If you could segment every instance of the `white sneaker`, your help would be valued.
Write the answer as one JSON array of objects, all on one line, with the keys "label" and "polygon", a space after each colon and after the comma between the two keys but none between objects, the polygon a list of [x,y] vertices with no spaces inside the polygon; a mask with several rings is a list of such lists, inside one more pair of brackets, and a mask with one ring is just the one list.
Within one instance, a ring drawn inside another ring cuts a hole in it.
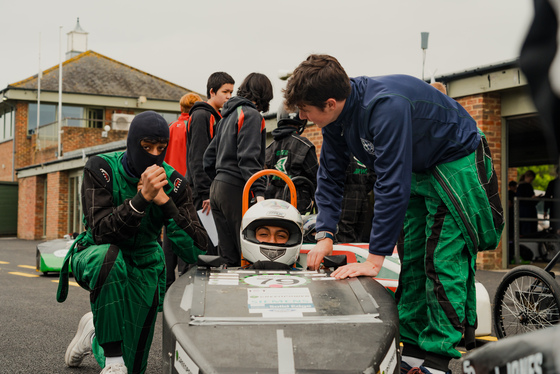
[{"label": "white sneaker", "polygon": [[105,367],[101,372],[100,374],[126,374],[128,373],[127,369],[125,365],[121,363],[115,363],[105,366]]},{"label": "white sneaker", "polygon": [[84,315],[80,320],[76,334],[67,349],[65,356],[65,361],[68,367],[78,367],[82,362],[85,356],[92,353],[92,336],[94,333],[93,314],[90,312]]}]

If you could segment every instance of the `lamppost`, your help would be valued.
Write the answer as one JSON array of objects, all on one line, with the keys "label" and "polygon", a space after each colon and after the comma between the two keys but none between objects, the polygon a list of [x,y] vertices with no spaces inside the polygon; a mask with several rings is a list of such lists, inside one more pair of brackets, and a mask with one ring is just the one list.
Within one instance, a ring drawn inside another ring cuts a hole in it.
[{"label": "lamppost", "polygon": [[421,48],[423,52],[423,56],[422,73],[422,80],[424,80],[424,69],[425,65],[426,51],[428,47],[428,42],[429,32],[421,32]]}]

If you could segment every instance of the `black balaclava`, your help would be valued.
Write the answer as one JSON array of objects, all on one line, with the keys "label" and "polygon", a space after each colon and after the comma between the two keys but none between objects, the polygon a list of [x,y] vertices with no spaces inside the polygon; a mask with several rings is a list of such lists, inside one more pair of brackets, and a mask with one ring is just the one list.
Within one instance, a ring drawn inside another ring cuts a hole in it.
[{"label": "black balaclava", "polygon": [[141,147],[141,141],[148,139],[163,142],[168,142],[170,137],[167,123],[163,117],[154,111],[146,111],[135,116],[131,123],[127,139],[127,149],[124,156],[126,170],[139,179],[141,175],[149,166],[155,165],[162,166],[166,153],[167,148],[158,156],[151,155]]}]

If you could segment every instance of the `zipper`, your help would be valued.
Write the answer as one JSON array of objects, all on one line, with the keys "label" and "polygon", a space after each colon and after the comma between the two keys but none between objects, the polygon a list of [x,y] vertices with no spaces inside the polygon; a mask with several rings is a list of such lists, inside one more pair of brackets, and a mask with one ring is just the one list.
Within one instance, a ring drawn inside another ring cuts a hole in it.
[{"label": "zipper", "polygon": [[438,182],[444,190],[454,206],[466,228],[469,236],[474,246],[474,253],[478,253],[478,247],[476,237],[468,221],[457,200],[449,188],[445,183],[442,178],[437,171],[437,167],[433,168],[435,169],[430,170]]}]

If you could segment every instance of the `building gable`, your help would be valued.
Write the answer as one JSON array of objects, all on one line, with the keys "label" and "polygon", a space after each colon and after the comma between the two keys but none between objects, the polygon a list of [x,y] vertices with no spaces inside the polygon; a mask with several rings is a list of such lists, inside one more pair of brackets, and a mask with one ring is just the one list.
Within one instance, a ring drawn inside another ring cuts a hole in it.
[{"label": "building gable", "polygon": [[[192,91],[122,63],[90,50],[63,62],[63,79],[62,88],[64,93],[73,93],[108,96],[132,97],[136,98],[142,96],[148,99],[178,101],[185,94]],[[59,66],[57,65],[43,71],[41,82],[41,90],[57,92],[59,83]],[[21,89],[36,90],[38,86],[38,77],[36,75],[8,86],[9,89]]]}]

